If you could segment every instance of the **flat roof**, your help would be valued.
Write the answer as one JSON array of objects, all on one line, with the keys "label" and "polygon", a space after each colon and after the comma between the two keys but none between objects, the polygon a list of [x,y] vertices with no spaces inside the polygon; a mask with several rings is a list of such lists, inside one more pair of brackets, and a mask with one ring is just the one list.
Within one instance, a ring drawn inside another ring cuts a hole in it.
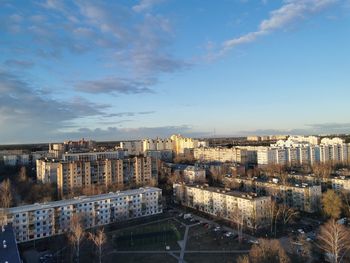
[{"label": "flat roof", "polygon": [[[1,241],[0,248],[0,261],[1,263],[5,262],[12,263],[20,263],[21,261],[16,241],[14,232],[12,227],[9,223],[9,225],[4,226],[2,230],[0,227],[0,243]],[[4,248],[4,244],[6,241],[6,248]]]},{"label": "flat roof", "polygon": [[242,192],[234,190],[227,190],[224,188],[215,187],[199,185],[185,185],[188,187],[200,189],[208,191],[215,193],[219,193],[223,194],[237,197],[250,200],[254,199],[265,198],[269,196],[258,196],[255,194],[248,193],[246,192]]},{"label": "flat roof", "polygon": [[7,209],[11,213],[18,213],[36,210],[53,208],[62,206],[82,203],[99,201],[107,199],[110,199],[122,196],[128,196],[137,194],[150,192],[161,191],[161,188],[151,187],[146,187],[142,188],[134,189],[123,191],[112,192],[104,194],[89,196],[80,196],[70,199],[56,201],[45,203],[37,203],[33,204],[14,207]]}]

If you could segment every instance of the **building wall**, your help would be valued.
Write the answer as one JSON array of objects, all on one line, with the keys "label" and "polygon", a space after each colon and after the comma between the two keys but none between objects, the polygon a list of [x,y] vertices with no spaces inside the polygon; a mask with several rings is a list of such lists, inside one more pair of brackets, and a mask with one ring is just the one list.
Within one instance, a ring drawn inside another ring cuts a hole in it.
[{"label": "building wall", "polygon": [[36,175],[37,180],[42,182],[43,183],[57,183],[57,169],[59,164],[57,161],[51,160],[46,160],[38,159],[40,160],[36,160],[36,169],[37,177]]},{"label": "building wall", "polygon": [[253,180],[250,179],[232,178],[236,182],[242,184],[246,191],[253,191],[259,194],[267,194],[272,196],[279,202],[285,203],[287,205],[293,208],[310,213],[315,212],[319,210],[319,205],[320,199],[322,195],[321,185],[310,185],[306,184],[294,185],[286,185],[275,183]]},{"label": "building wall", "polygon": [[108,224],[119,221],[148,216],[162,213],[162,191],[158,188],[149,187],[119,192],[87,197],[80,197],[72,199],[53,202],[16,207],[11,208],[7,210],[8,221],[13,224],[16,238],[19,243],[38,239],[64,233],[69,230],[71,218],[74,214],[80,216],[83,220],[84,224],[84,228],[89,228]]},{"label": "building wall", "polygon": [[261,197],[252,196],[247,194],[235,192],[228,192],[223,189],[215,188],[210,188],[203,186],[192,186],[181,184],[174,184],[173,187],[175,201],[185,206],[219,217],[238,223],[243,221],[243,223],[246,227],[253,228],[260,228],[268,226],[270,221],[269,218],[268,210],[271,205],[271,198],[267,196]]}]

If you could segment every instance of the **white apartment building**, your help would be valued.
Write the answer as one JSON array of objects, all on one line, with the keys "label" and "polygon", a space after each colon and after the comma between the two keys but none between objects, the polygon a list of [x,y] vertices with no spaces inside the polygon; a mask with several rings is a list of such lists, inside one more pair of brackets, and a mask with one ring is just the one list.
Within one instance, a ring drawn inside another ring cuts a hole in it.
[{"label": "white apartment building", "polygon": [[143,153],[149,150],[172,150],[175,155],[183,155],[186,148],[187,149],[192,149],[196,148],[200,146],[205,146],[206,142],[195,140],[191,138],[187,138],[180,135],[173,135],[169,138],[163,139],[158,138],[156,139],[146,139],[139,141],[129,141],[121,142],[120,146],[124,149],[127,149],[130,155],[138,155]]},{"label": "white apartment building", "polygon": [[142,141],[125,141],[120,143],[120,147],[127,150],[129,155],[139,155],[143,153],[143,146]]},{"label": "white apartment building", "polygon": [[162,193],[161,189],[152,187],[147,187],[132,190],[114,192],[92,196],[81,196],[73,199],[15,207],[6,210],[7,216],[7,221],[11,223],[15,232],[16,238],[18,243],[34,240],[64,233],[69,231],[71,218],[74,214],[82,217],[85,229],[104,225],[120,221],[154,215],[162,213]]},{"label": "white apartment building", "polygon": [[37,180],[43,183],[57,183],[57,169],[59,165],[59,161],[58,160],[50,159],[38,159],[40,160],[36,160],[36,176]]},{"label": "white apartment building", "polygon": [[30,163],[30,155],[28,154],[10,154],[6,155],[3,155],[3,161],[5,165],[13,166],[20,165],[29,165]]},{"label": "white apartment building", "polygon": [[214,147],[198,147],[200,148],[195,148],[193,151],[194,158],[197,160],[204,161],[213,161],[226,162],[245,163],[247,158],[247,150],[238,148],[236,147],[232,148]]},{"label": "white apartment building", "polygon": [[173,150],[176,155],[180,155],[184,154],[185,149],[193,149],[205,144],[205,142],[200,142],[197,140],[193,140],[195,139],[185,137],[178,134],[179,135],[172,135],[170,138],[172,142],[173,146]]},{"label": "white apartment building", "polygon": [[336,191],[337,192],[345,191],[346,192],[350,192],[350,178],[348,177],[341,176],[339,177],[334,177],[329,179],[330,182],[332,186],[332,189]]},{"label": "white apartment building", "polygon": [[142,148],[143,152],[148,151],[156,151],[169,150],[173,150],[173,143],[171,139],[170,138],[164,139],[156,138],[158,139],[146,139],[142,140]]},{"label": "white apartment building", "polygon": [[64,161],[93,161],[109,159],[123,159],[128,156],[128,151],[123,149],[119,149],[115,151],[94,152],[90,152],[72,153],[66,153],[62,155],[63,162]]},{"label": "white apartment building", "polygon": [[177,203],[200,211],[215,216],[238,223],[243,222],[244,226],[255,229],[266,227],[270,224],[269,215],[269,208],[271,205],[271,197],[267,196],[261,196],[233,191],[226,191],[226,189],[195,185],[173,184],[174,198]]},{"label": "white apartment building", "polygon": [[183,170],[183,174],[185,182],[192,183],[202,183],[206,181],[206,170],[195,166],[188,166]]},{"label": "white apartment building", "polygon": [[290,147],[260,147],[257,151],[257,159],[259,165],[278,164],[284,165],[295,164],[304,164],[325,163],[329,162],[336,163],[350,163],[350,144],[342,144],[331,144],[309,145],[299,145],[297,146],[293,145]]}]

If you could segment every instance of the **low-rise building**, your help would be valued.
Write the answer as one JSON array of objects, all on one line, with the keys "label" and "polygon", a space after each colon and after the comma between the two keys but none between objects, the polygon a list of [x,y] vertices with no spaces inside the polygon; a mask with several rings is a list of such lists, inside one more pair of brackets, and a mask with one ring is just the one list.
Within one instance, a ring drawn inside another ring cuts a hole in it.
[{"label": "low-rise building", "polygon": [[152,187],[147,187],[132,190],[113,192],[106,194],[91,196],[83,196],[72,199],[52,202],[13,207],[6,210],[8,223],[12,223],[16,238],[19,243],[47,237],[67,232],[70,228],[70,223],[73,215],[80,216],[84,224],[84,228],[90,228],[104,225],[119,221],[143,217],[162,213],[162,193],[161,189]]},{"label": "low-rise building", "polygon": [[183,173],[184,181],[190,183],[204,183],[206,180],[206,170],[195,166],[187,166],[183,171]]},{"label": "low-rise building", "polygon": [[350,192],[350,179],[349,177],[341,176],[339,177],[335,177],[329,178],[329,180],[332,186],[332,189],[336,191],[337,192],[345,191],[346,192]]},{"label": "low-rise building", "polygon": [[252,191],[258,194],[265,194],[273,196],[275,200],[276,200],[298,210],[310,213],[313,213],[319,210],[320,206],[320,200],[322,193],[321,185],[312,185],[307,183],[295,184],[282,184],[276,179],[271,182],[269,181],[240,178],[232,178],[232,180],[241,185],[247,191]]},{"label": "low-rise building", "polygon": [[177,184],[177,183],[173,185],[174,197],[174,201],[184,206],[192,208],[211,215],[241,224],[249,228],[256,229],[267,227],[270,223],[269,207],[271,206],[271,197],[267,196],[256,196],[258,195],[232,191],[228,191],[222,188],[216,188],[203,185],[193,185]]}]

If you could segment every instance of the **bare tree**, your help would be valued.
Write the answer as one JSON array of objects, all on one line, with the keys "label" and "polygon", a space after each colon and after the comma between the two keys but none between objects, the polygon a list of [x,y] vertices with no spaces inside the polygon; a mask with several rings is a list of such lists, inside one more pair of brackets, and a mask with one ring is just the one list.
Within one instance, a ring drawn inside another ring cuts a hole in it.
[{"label": "bare tree", "polygon": [[103,229],[101,229],[95,234],[89,233],[89,238],[94,244],[97,248],[98,249],[99,263],[103,262],[102,261],[102,255],[103,247],[106,242],[107,239]]},{"label": "bare tree", "polygon": [[319,228],[320,230],[318,236],[318,245],[325,253],[331,263],[339,263],[344,262],[343,258],[350,247],[350,238],[349,240],[350,231],[344,226],[338,223],[332,218]]},{"label": "bare tree", "polygon": [[271,202],[271,205],[268,210],[268,213],[270,221],[270,232],[272,235],[273,231],[273,227],[274,223],[276,220],[276,216],[278,212],[278,207],[275,201],[273,199]]},{"label": "bare tree", "polygon": [[283,204],[279,206],[280,216],[282,223],[284,227],[295,218],[298,216],[299,212],[294,210],[295,209],[291,208],[284,204]]},{"label": "bare tree", "polygon": [[11,206],[13,198],[12,195],[11,187],[11,183],[9,179],[5,179],[0,185],[0,203],[1,207],[5,208],[9,208]]},{"label": "bare tree", "polygon": [[258,244],[254,244],[251,249],[249,253],[249,256],[250,262],[255,263],[288,263],[291,261],[290,260],[285,251],[278,240],[274,239],[273,240],[263,239],[258,239]]},{"label": "bare tree", "polygon": [[0,227],[7,225],[7,210],[5,209],[1,209],[0,207]]},{"label": "bare tree", "polygon": [[232,214],[231,213],[231,217],[235,224],[237,233],[238,235],[238,239],[239,243],[241,243],[243,238],[243,231],[245,218],[244,213],[237,208],[236,208]]},{"label": "bare tree", "polygon": [[237,263],[250,263],[249,256],[245,255],[243,256],[239,256],[236,262]]},{"label": "bare tree", "polygon": [[76,254],[77,262],[79,262],[80,254],[80,246],[85,234],[81,221],[81,217],[75,214],[75,215],[72,216],[70,223],[70,230],[68,234],[68,238],[70,242],[74,247]]}]

